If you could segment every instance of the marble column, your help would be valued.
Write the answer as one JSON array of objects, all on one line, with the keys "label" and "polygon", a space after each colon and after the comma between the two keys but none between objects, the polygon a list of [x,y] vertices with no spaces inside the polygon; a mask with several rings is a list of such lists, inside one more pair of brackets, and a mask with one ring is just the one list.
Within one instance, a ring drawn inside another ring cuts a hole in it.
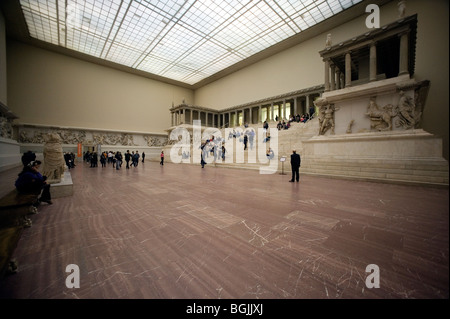
[{"label": "marble column", "polygon": [[263,106],[259,105],[258,112],[258,119],[257,124],[260,123],[262,123],[263,122],[261,116],[262,118],[262,111],[261,113],[262,109],[262,107]]},{"label": "marble column", "polygon": [[400,49],[399,70],[399,75],[409,74],[408,67],[408,59],[409,55],[408,48],[408,37],[409,31],[403,33],[399,35],[400,37]]},{"label": "marble column", "polygon": [[370,69],[369,73],[370,73],[369,81],[376,81],[377,79],[377,63],[376,44],[374,41],[370,46]]},{"label": "marble column", "polygon": [[341,89],[341,72],[339,68],[336,68],[336,88],[337,90]]},{"label": "marble column", "polygon": [[297,105],[297,101],[298,97],[295,97],[294,100],[294,114],[292,115],[296,116],[298,114]]},{"label": "marble column", "polygon": [[269,120],[273,120],[274,118],[274,105],[272,101],[271,105],[270,109],[271,107],[271,113],[270,111],[271,115],[270,117]]},{"label": "marble column", "polygon": [[324,91],[328,91],[330,90],[329,75],[329,69],[330,63],[329,59],[325,59],[324,61],[325,67],[325,84],[324,82],[325,87]]},{"label": "marble column", "polygon": [[307,114],[309,113],[310,101],[310,95],[306,95],[306,99],[305,108],[306,108],[305,113]]},{"label": "marble column", "polygon": [[334,63],[331,63],[330,67],[331,71],[331,76],[330,81],[331,79],[331,85],[330,89],[333,91],[334,91],[336,86],[335,85],[335,70],[336,68]]},{"label": "marble column", "polygon": [[249,119],[248,123],[251,124],[253,124],[252,109],[252,107],[250,107],[249,110]]},{"label": "marble column", "polygon": [[345,87],[350,87],[351,85],[351,52],[347,52],[345,55]]}]

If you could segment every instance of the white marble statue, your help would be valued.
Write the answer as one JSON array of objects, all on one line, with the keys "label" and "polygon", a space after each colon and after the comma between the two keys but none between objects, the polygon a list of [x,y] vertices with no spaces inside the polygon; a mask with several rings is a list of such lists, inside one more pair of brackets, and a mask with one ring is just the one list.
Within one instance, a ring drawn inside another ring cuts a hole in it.
[{"label": "white marble statue", "polygon": [[49,133],[46,137],[46,141],[44,145],[43,156],[44,154],[44,163],[42,171],[42,175],[47,176],[47,181],[49,184],[61,182],[62,174],[64,173],[65,165],[60,135],[56,133]]}]

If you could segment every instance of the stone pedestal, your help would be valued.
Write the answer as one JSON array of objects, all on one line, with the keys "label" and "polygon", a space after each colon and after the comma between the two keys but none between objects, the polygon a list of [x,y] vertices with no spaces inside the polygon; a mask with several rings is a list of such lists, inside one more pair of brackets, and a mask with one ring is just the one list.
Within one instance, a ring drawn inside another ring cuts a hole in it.
[{"label": "stone pedestal", "polygon": [[52,198],[52,199],[64,197],[73,195],[73,184],[71,176],[70,171],[66,169],[63,174],[59,183],[55,183],[51,184],[50,190]]}]

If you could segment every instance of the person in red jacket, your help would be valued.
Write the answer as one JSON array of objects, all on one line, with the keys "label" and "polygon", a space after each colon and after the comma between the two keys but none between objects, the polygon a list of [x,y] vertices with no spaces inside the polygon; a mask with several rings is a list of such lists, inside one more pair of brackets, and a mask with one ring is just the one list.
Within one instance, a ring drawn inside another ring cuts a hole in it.
[{"label": "person in red jacket", "polygon": [[161,155],[160,156],[161,158],[160,165],[164,165],[164,151],[161,151]]}]

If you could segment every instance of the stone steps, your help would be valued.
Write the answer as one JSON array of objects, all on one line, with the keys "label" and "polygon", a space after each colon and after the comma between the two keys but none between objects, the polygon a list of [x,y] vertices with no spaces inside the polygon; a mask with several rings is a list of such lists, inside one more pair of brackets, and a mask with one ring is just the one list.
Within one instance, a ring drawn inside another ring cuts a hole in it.
[{"label": "stone steps", "polygon": [[432,184],[438,186],[448,186],[449,181],[449,177],[448,163],[444,160],[416,160],[404,161],[364,159],[354,160],[338,160],[328,159],[324,160],[304,159],[302,163],[301,172],[306,174],[317,175],[323,175],[331,177],[354,178],[368,180],[381,180],[389,182],[396,182]]},{"label": "stone steps", "polygon": [[[290,156],[294,148],[301,155],[302,163],[300,170],[300,174],[314,175],[335,178],[394,183],[438,186],[448,187],[449,181],[449,170],[448,161],[442,158],[431,157],[427,158],[386,158],[370,156],[366,158],[364,154],[357,156],[329,154],[325,156],[314,155],[307,147],[310,142],[303,143],[316,137],[318,132],[318,119],[314,118],[306,123],[295,123],[287,130],[278,130],[278,154],[276,154],[277,166],[277,172],[281,173],[284,168],[284,173],[290,173]],[[221,162],[210,163],[209,166],[228,168],[257,170],[270,166],[266,163],[260,163],[256,152],[256,163],[248,163],[248,150],[244,151],[244,163],[236,163],[236,147],[244,147],[237,138],[233,148],[234,157],[232,163]],[[262,123],[250,126],[256,130],[262,127]],[[279,159],[283,156],[287,157],[283,167]],[[269,128],[276,128],[276,122],[269,122]],[[226,141],[229,137],[225,135],[225,129],[221,129],[221,133]],[[245,127],[239,127],[245,132]],[[255,142],[253,146],[258,146]],[[272,148],[276,145],[272,144]]]}]

